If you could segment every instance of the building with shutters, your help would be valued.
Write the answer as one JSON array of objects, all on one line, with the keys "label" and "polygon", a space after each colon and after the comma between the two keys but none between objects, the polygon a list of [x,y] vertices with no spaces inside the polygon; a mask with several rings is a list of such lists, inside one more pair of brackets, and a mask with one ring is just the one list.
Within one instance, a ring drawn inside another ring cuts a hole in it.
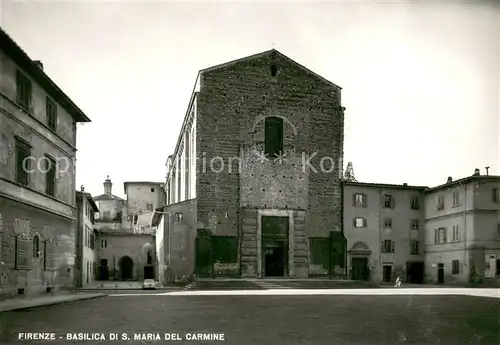
[{"label": "building with shutters", "polygon": [[199,72],[176,146],[168,160],[166,186],[168,205],[157,210],[157,223],[164,245],[159,247],[158,257],[168,258],[164,267],[167,275],[178,277],[195,273],[200,276],[277,277],[298,278],[343,276],[346,272],[344,252],[345,240],[342,235],[341,198],[341,186],[343,147],[344,109],[341,105],[341,88],[273,49],[268,51],[205,69]]},{"label": "building with shutters", "polygon": [[73,286],[75,258],[76,221],[77,215],[75,188],[76,123],[91,122],[83,112],[45,73],[41,62],[33,60],[0,28],[0,217],[0,297],[39,294]]},{"label": "building with shutters", "polygon": [[358,280],[368,280],[378,282],[393,282],[397,274],[404,275],[406,282],[413,283],[424,283],[425,241],[425,220],[424,205],[425,199],[424,192],[427,187],[415,186],[353,182],[345,181],[343,190],[344,200],[344,231],[347,241],[347,263],[349,279]]},{"label": "building with shutters", "polygon": [[81,190],[76,192],[76,199],[78,211],[77,218],[77,232],[76,241],[75,286],[82,287],[93,282],[96,276],[98,263],[97,246],[96,246],[98,234],[95,225],[95,216],[99,211],[97,206],[90,193],[86,193],[82,185]]},{"label": "building with shutters", "polygon": [[455,181],[450,177],[445,184],[431,188],[418,186],[365,183],[345,181],[343,190],[344,198],[344,233],[347,239],[347,256],[348,278],[358,280],[368,280],[378,282],[393,282],[396,274],[401,274],[407,283],[460,284],[476,281],[495,280],[500,282],[500,176],[482,175],[477,168],[473,175]]}]

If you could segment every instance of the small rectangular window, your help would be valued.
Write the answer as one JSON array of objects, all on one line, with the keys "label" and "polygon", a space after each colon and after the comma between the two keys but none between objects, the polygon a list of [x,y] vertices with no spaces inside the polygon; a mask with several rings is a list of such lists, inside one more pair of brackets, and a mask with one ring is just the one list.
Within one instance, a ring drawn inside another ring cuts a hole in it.
[{"label": "small rectangular window", "polygon": [[182,222],[183,220],[183,214],[181,213],[175,213],[176,218],[176,222]]},{"label": "small rectangular window", "polygon": [[443,210],[444,208],[444,198],[443,196],[439,196],[437,202],[437,210]]},{"label": "small rectangular window", "polygon": [[31,146],[20,138],[16,138],[15,146],[16,152],[16,182],[22,185],[27,186],[29,183],[29,173],[31,169],[31,158],[30,160],[31,152]]},{"label": "small rectangular window", "polygon": [[411,229],[414,230],[418,230],[419,228],[419,220],[417,219],[412,219],[411,222]]},{"label": "small rectangular window", "polygon": [[353,219],[353,226],[356,228],[363,228],[367,226],[367,220],[364,218],[358,217]]},{"label": "small rectangular window", "polygon": [[265,154],[268,156],[272,156],[276,157],[282,155],[283,155],[283,138],[283,119],[276,117],[267,117],[265,120]]},{"label": "small rectangular window", "polygon": [[411,241],[410,246],[410,254],[413,255],[418,255],[419,253],[419,241]]},{"label": "small rectangular window", "polygon": [[452,263],[452,274],[455,275],[459,274],[459,260],[453,260]]},{"label": "small rectangular window", "polygon": [[153,204],[151,203],[147,203],[147,211],[153,211]]},{"label": "small rectangular window", "polygon": [[353,206],[358,207],[367,207],[367,198],[366,194],[361,193],[357,193],[353,195]]},{"label": "small rectangular window", "polygon": [[382,253],[394,253],[395,251],[395,245],[394,241],[390,240],[386,240],[382,241]]},{"label": "small rectangular window", "polygon": [[419,202],[419,197],[417,196],[412,196],[411,199],[411,209],[414,210],[418,210],[420,209]]},{"label": "small rectangular window", "polygon": [[32,86],[31,82],[22,72],[18,70],[16,74],[16,100],[18,105],[28,112],[31,112],[32,98]]},{"label": "small rectangular window", "polygon": [[395,203],[394,196],[389,194],[385,194],[384,196],[383,205],[384,208],[393,208],[395,207]]},{"label": "small rectangular window", "polygon": [[57,107],[55,103],[48,97],[46,97],[46,108],[47,124],[49,128],[55,131],[57,126]]},{"label": "small rectangular window", "polygon": [[493,188],[492,191],[492,202],[495,203],[500,203],[500,188]]},{"label": "small rectangular window", "polygon": [[459,193],[457,192],[453,192],[453,206],[458,206],[459,204]]},{"label": "small rectangular window", "polygon": [[44,158],[45,163],[45,167],[44,171],[45,171],[46,194],[50,196],[54,196],[55,195],[56,173],[56,161],[49,156],[47,154]]},{"label": "small rectangular window", "polygon": [[388,218],[384,219],[384,228],[389,229],[393,228],[392,227],[392,219]]}]

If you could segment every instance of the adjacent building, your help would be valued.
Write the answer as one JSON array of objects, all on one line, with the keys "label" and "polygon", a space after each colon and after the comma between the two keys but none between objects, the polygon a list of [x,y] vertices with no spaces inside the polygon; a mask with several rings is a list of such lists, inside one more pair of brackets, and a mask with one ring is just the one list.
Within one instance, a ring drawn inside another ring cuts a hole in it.
[{"label": "adjacent building", "polygon": [[[174,276],[191,275],[230,275],[259,278],[272,276],[296,278],[345,275],[345,242],[341,229],[341,177],[343,150],[344,109],[341,105],[341,88],[273,49],[265,52],[202,70],[199,73],[174,152],[168,159],[166,180],[167,206],[158,209],[158,225],[164,220],[158,231],[163,231],[163,253],[158,255],[174,260],[174,250],[177,264],[172,261],[169,268]],[[174,232],[181,236],[167,245],[166,241]],[[175,232],[176,227],[186,230]]]},{"label": "adjacent building", "polygon": [[[128,215],[128,196],[126,201],[122,198],[112,194],[112,183],[108,176],[104,183],[104,193],[94,198],[99,210],[95,225],[98,233],[96,246],[98,250],[98,263],[96,280],[138,280],[155,278],[155,252],[154,235],[149,231],[138,231],[138,216],[140,209],[135,206],[149,203],[153,198],[133,199],[134,214]],[[146,189],[152,194],[150,185]]]},{"label": "adjacent building", "polygon": [[45,73],[41,62],[33,60],[0,28],[0,235],[1,239],[0,254],[0,294],[2,298],[7,296],[45,293],[73,285],[75,257],[76,224],[77,214],[75,191],[76,124],[91,121],[84,113]]},{"label": "adjacent building", "polygon": [[76,202],[78,211],[77,216],[76,256],[75,269],[75,286],[82,287],[93,282],[96,278],[98,262],[98,249],[96,246],[98,239],[98,232],[95,227],[95,214],[100,211],[90,193],[86,193],[82,185],[81,190],[76,192]]},{"label": "adjacent building", "polygon": [[454,181],[450,176],[445,184],[431,188],[418,186],[378,184],[372,183],[344,182],[344,234],[347,239],[347,262],[349,279],[379,282],[392,282],[398,273],[409,283],[460,284],[488,279],[500,279],[500,176],[482,175],[477,168],[474,175]]},{"label": "adjacent building", "polygon": [[347,263],[349,279],[358,280],[368,280],[376,282],[393,282],[398,273],[405,277],[408,283],[424,283],[425,241],[425,206],[424,191],[427,187],[415,186],[352,182],[344,182],[344,233],[347,240]]},{"label": "adjacent building", "polygon": [[426,190],[425,215],[426,219],[425,228],[426,275],[427,281],[447,284],[464,283],[472,280],[491,279],[500,279],[500,176],[482,175],[477,168],[474,175],[456,180],[449,177],[447,183]]}]

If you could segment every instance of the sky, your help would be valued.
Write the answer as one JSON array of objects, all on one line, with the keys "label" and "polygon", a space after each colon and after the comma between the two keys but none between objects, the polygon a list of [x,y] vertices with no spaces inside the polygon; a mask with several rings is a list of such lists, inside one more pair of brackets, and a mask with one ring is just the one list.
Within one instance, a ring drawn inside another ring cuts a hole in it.
[{"label": "sky", "polygon": [[318,2],[232,2],[174,2],[22,1],[0,0],[0,24],[31,58],[43,62],[45,71],[86,114],[93,122],[77,126],[77,183],[94,195],[103,194],[103,181],[108,174],[113,182],[113,194],[123,196],[123,181],[164,181],[166,174],[165,161],[173,153],[198,70],[274,48],[341,87],[345,118],[344,164],[352,160],[357,181],[433,186],[445,183],[448,175],[457,180],[489,165],[491,174],[500,176],[500,5],[492,1],[460,2],[395,2],[361,1],[324,3]]}]

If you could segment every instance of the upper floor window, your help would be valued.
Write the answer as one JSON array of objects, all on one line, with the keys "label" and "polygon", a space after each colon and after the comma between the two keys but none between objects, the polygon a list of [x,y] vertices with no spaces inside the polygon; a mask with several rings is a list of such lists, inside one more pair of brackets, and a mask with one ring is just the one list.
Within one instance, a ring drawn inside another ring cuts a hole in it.
[{"label": "upper floor window", "polygon": [[392,227],[392,219],[390,218],[385,218],[384,221],[384,228],[389,229],[393,228]]},{"label": "upper floor window", "polygon": [[439,196],[437,202],[437,210],[443,210],[444,208],[444,196]]},{"label": "upper floor window", "polygon": [[434,236],[434,243],[437,244],[442,244],[446,243],[446,228],[438,228],[440,229],[435,229]]},{"label": "upper floor window", "polygon": [[153,204],[151,203],[147,203],[147,210],[149,211],[153,211]]},{"label": "upper floor window", "polygon": [[417,219],[412,219],[411,222],[411,229],[414,230],[418,230],[419,228],[419,220]]},{"label": "upper floor window", "polygon": [[47,123],[48,127],[55,131],[56,130],[57,122],[57,108],[56,103],[52,102],[50,98],[46,97],[46,109]]},{"label": "upper floor window", "polygon": [[413,255],[418,255],[419,253],[419,241],[414,240],[410,242],[410,254]]},{"label": "upper floor window", "polygon": [[390,240],[386,240],[382,241],[382,253],[394,253],[395,251],[395,245],[394,241]]},{"label": "upper floor window", "polygon": [[16,182],[22,185],[29,185],[29,176],[31,161],[30,162],[31,150],[31,146],[23,140],[16,138],[15,149],[16,147]]},{"label": "upper floor window", "polygon": [[459,240],[459,227],[458,225],[454,225],[453,227],[452,240],[454,242],[458,242]]},{"label": "upper floor window", "polygon": [[383,199],[383,207],[386,208],[394,208],[395,206],[395,199],[393,195],[388,194],[384,194]]},{"label": "upper floor window", "polygon": [[353,206],[358,207],[367,207],[367,195],[362,193],[357,193],[353,195]]},{"label": "upper floor window", "polygon": [[44,170],[45,174],[46,194],[52,196],[56,195],[55,194],[56,172],[56,161],[47,155],[45,155],[44,160],[45,164],[45,168]]},{"label": "upper floor window", "polygon": [[102,239],[101,242],[101,248],[107,248],[107,241],[106,239]]},{"label": "upper floor window", "polygon": [[458,206],[459,204],[459,194],[456,190],[454,193],[453,191],[453,206]]},{"label": "upper floor window", "polygon": [[492,202],[495,203],[500,203],[500,188],[493,188],[492,191]]},{"label": "upper floor window", "polygon": [[367,226],[367,220],[364,218],[358,217],[353,219],[353,226],[356,228],[363,228]]},{"label": "upper floor window", "polygon": [[176,222],[182,222],[183,218],[183,214],[181,213],[175,213],[176,218]]},{"label": "upper floor window", "polygon": [[414,210],[419,210],[420,208],[419,197],[415,195],[411,197],[411,209]]},{"label": "upper floor window", "polygon": [[32,86],[31,82],[22,72],[18,70],[16,74],[16,100],[17,104],[27,111],[29,112],[32,104]]},{"label": "upper floor window", "polygon": [[499,240],[500,240],[500,221],[498,224],[497,222],[497,226],[496,239]]},{"label": "upper floor window", "polygon": [[283,119],[276,117],[267,117],[265,120],[265,154],[271,156],[275,156],[282,155],[284,146],[283,141],[283,131],[284,133],[283,124]]},{"label": "upper floor window", "polygon": [[155,192],[155,188],[151,188],[151,192]]}]

